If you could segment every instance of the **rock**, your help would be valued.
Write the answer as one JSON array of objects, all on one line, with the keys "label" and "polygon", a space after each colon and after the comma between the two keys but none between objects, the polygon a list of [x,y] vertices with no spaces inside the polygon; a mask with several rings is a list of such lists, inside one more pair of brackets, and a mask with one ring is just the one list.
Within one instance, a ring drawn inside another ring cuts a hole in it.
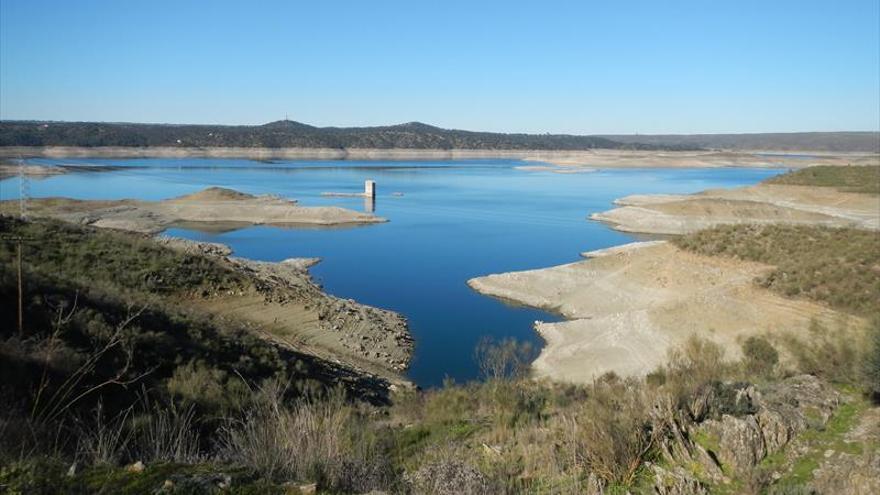
[{"label": "rock", "polygon": [[659,445],[664,459],[672,466],[698,466],[703,471],[701,478],[715,482],[723,481],[722,467],[740,475],[748,474],[767,456],[783,449],[801,432],[811,426],[823,426],[834,412],[839,402],[839,393],[816,377],[803,375],[792,377],[760,390],[748,383],[716,383],[701,389],[685,407],[684,413],[676,412],[670,403],[657,409],[666,411],[658,420],[667,431],[667,436]]},{"label": "rock", "polygon": [[298,485],[299,494],[303,495],[313,495],[317,493],[317,487],[316,483],[311,483],[309,484]]},{"label": "rock", "polygon": [[485,453],[495,457],[501,456],[502,450],[500,446],[495,445],[491,446],[485,443],[482,443],[482,448]]},{"label": "rock", "polygon": [[141,473],[145,470],[145,466],[143,462],[142,461],[138,461],[128,466],[127,466],[126,470],[130,473]]},{"label": "rock", "polygon": [[713,446],[718,449],[715,454],[723,466],[728,467],[738,473],[746,473],[759,463],[767,454],[760,426],[754,416],[748,416],[744,418],[738,418],[725,414],[720,421],[714,420],[708,420],[698,427],[698,431],[701,435],[712,439],[712,447],[704,445],[711,454]]},{"label": "rock", "polygon": [[707,487],[697,479],[680,467],[676,467],[672,469],[667,469],[652,463],[647,464],[654,474],[654,492],[659,495],[703,495],[709,493]]}]

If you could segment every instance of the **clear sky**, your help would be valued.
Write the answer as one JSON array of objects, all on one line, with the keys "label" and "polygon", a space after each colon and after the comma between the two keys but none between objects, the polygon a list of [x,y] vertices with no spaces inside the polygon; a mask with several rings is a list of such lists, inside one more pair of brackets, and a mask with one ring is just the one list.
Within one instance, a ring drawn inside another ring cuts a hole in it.
[{"label": "clear sky", "polygon": [[316,125],[374,125],[419,121],[450,128],[514,132],[639,133],[749,132],[880,129],[880,0],[529,1],[246,1],[0,0],[0,119],[16,119],[253,124],[288,118]]}]

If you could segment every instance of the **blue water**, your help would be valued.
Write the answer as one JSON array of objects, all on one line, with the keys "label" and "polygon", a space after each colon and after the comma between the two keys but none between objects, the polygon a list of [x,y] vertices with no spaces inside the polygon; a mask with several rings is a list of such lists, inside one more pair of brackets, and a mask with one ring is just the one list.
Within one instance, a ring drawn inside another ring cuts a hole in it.
[{"label": "blue water", "polygon": [[[93,199],[136,198],[156,200],[186,194],[214,185],[256,194],[271,193],[297,199],[304,205],[333,205],[362,210],[365,206],[362,198],[321,197],[321,192],[360,192],[366,178],[378,181],[375,213],[391,221],[385,224],[343,228],[284,228],[260,226],[225,232],[203,232],[173,228],[168,234],[231,245],[237,256],[274,261],[292,257],[319,257],[324,260],[311,270],[317,282],[332,294],[399,312],[407,317],[417,348],[408,376],[424,387],[440,384],[446,376],[461,382],[478,376],[472,352],[480,336],[510,336],[542,345],[531,324],[536,320],[556,320],[555,316],[536,310],[511,306],[471,291],[464,283],[470,278],[486,274],[543,267],[578,260],[580,252],[626,243],[635,238],[586,219],[590,213],[610,209],[615,198],[638,193],[688,193],[710,188],[750,185],[780,172],[766,169],[612,169],[574,175],[517,170],[520,161],[496,160],[428,162],[376,162],[332,161],[263,163],[244,160],[194,159],[89,160],[36,160],[32,162],[114,165],[121,169],[109,172],[80,172],[31,182],[33,197],[64,196]],[[0,181],[0,199],[16,198],[19,190],[17,178]]]}]

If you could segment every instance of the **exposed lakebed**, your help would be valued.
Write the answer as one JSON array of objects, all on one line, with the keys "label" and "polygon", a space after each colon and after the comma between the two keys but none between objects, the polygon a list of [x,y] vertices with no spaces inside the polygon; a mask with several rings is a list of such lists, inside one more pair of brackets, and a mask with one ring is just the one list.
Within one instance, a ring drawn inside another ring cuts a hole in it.
[{"label": "exposed lakebed", "polygon": [[[228,244],[237,256],[272,262],[294,257],[319,257],[324,261],[310,269],[316,281],[331,294],[402,313],[408,320],[417,348],[408,375],[421,386],[436,386],[447,376],[461,382],[477,377],[473,348],[481,336],[510,337],[542,344],[532,327],[534,320],[555,321],[558,317],[541,311],[511,306],[473,292],[466,284],[467,279],[486,274],[545,267],[579,260],[578,253],[626,243],[635,238],[586,219],[591,214],[609,209],[614,199],[633,194],[689,193],[711,188],[753,184],[782,171],[778,169],[716,168],[708,169],[601,169],[590,173],[561,174],[548,170],[518,170],[525,162],[514,160],[470,160],[435,162],[321,161],[262,162],[227,159],[31,159],[34,164],[114,165],[114,170],[98,173],[88,170],[30,181],[32,197],[62,196],[80,199],[135,199],[158,200],[196,192],[208,186],[220,186],[251,194],[273,194],[295,199],[305,206],[338,206],[361,211],[368,207],[360,197],[322,196],[324,192],[361,192],[365,178],[376,180],[379,187],[374,212],[390,222],[366,226],[326,228],[257,226],[225,231],[210,231],[176,227],[165,231],[170,235]],[[0,180],[0,199],[18,198],[18,179]]]}]

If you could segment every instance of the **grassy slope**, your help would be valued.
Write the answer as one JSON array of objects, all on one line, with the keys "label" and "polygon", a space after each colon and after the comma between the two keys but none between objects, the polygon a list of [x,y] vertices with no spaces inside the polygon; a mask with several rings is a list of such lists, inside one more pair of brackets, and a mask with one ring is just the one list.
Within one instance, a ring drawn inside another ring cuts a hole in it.
[{"label": "grassy slope", "polygon": [[[187,308],[186,301],[228,291],[252,291],[252,282],[214,259],[175,251],[142,236],[40,220],[24,224],[6,217],[0,217],[0,232],[24,236],[25,312],[25,341],[10,340],[0,351],[5,364],[0,373],[8,384],[16,383],[21,392],[34,385],[27,377],[37,362],[32,355],[50,338],[58,307],[77,308],[69,322],[62,327],[61,340],[74,356],[84,356],[100,346],[128,315],[143,308],[143,312],[125,329],[125,339],[134,356],[129,376],[150,372],[129,389],[112,388],[104,395],[114,398],[120,408],[131,402],[141,384],[163,395],[203,395],[199,401],[207,410],[227,406],[246,386],[277,378],[291,382],[291,390],[322,390],[343,382],[352,394],[373,401],[384,401],[381,384],[320,360],[266,342],[241,323],[218,320]],[[0,292],[3,296],[0,315],[3,322],[0,338],[13,338],[16,325],[16,285],[13,242],[0,242]],[[111,376],[125,355],[112,353],[99,363],[94,381]],[[61,375],[70,370],[58,365],[54,371]],[[83,406],[93,402],[85,399]]]},{"label": "grassy slope", "polygon": [[880,232],[843,228],[839,229],[822,227],[775,225],[737,225],[717,227],[676,238],[672,241],[681,248],[702,254],[727,256],[774,265],[776,269],[757,282],[763,286],[789,297],[804,297],[827,304],[834,308],[870,317],[880,311]]},{"label": "grassy slope", "polygon": [[817,186],[824,187],[833,187],[846,192],[852,192],[876,194],[880,194],[880,167],[874,166],[848,166],[844,167],[830,166],[815,166],[791,172],[768,179],[764,182],[771,184]]},{"label": "grassy slope", "polygon": [[[508,381],[446,386],[441,389],[400,395],[392,408],[369,409],[359,422],[350,422],[358,413],[342,407],[345,428],[331,440],[342,438],[346,459],[358,461],[364,435],[378,438],[367,449],[389,462],[394,473],[415,473],[437,464],[461,476],[461,470],[476,469],[469,477],[485,477],[494,489],[518,493],[582,493],[588,471],[583,455],[601,447],[609,449],[606,455],[613,467],[634,432],[639,432],[649,419],[655,384],[613,381],[586,387],[539,384],[528,381]],[[119,294],[160,303],[165,297],[197,297],[217,289],[246,288],[247,282],[212,262],[157,248],[143,238],[46,222],[28,227],[5,223],[4,230],[20,231],[37,238],[38,252],[30,252],[29,280],[37,280],[31,294],[68,299],[79,289],[84,307],[113,315],[125,310]],[[725,227],[685,237],[678,241],[683,247],[711,254],[731,255],[776,264],[779,268],[762,282],[784,293],[791,291],[860,313],[871,312],[871,302],[878,302],[876,234],[843,230],[777,227]],[[279,489],[281,479],[269,484],[240,464],[230,466],[212,457],[196,464],[149,463],[145,474],[132,474],[117,466],[85,466],[76,477],[63,476],[70,461],[63,458],[42,463],[35,459],[0,468],[0,483],[35,493],[91,493],[100,487],[121,493],[150,493],[168,478],[220,472],[230,473],[235,480],[233,493],[270,493]],[[193,346],[164,347],[151,355],[169,365],[156,375],[155,388],[168,388],[167,378],[191,360],[187,355],[168,364],[169,358],[193,347],[211,368],[227,371],[240,354],[257,361],[272,348],[243,332],[228,334],[207,322],[175,313],[167,307],[158,313],[177,317],[144,322],[142,335],[189,335]],[[783,482],[800,487],[810,479],[809,466],[822,461],[818,454],[852,426],[861,410],[843,407],[826,430],[809,430],[802,441],[811,448],[787,467],[779,458],[767,459],[764,468],[785,470]],[[693,390],[714,380],[752,380],[749,367],[723,366],[709,353],[697,352],[692,359],[706,362],[675,374],[668,367],[661,390]],[[201,377],[190,400],[229,395],[227,378],[212,381]],[[639,487],[650,483],[651,474],[640,467],[630,481],[615,473],[610,476],[640,493]],[[11,316],[11,275],[3,270],[4,322]],[[301,443],[309,437],[294,437],[291,446],[277,450],[280,454],[309,452]],[[283,420],[278,431],[270,429],[267,438],[280,438],[278,432],[286,432]],[[31,301],[29,322],[41,306]],[[621,436],[598,448],[609,433]],[[7,244],[0,253],[5,261],[12,255]],[[75,327],[85,333],[90,328],[85,320]],[[653,450],[642,459],[656,460]],[[263,448],[278,448],[273,441]],[[773,374],[760,380],[776,380]]]}]

